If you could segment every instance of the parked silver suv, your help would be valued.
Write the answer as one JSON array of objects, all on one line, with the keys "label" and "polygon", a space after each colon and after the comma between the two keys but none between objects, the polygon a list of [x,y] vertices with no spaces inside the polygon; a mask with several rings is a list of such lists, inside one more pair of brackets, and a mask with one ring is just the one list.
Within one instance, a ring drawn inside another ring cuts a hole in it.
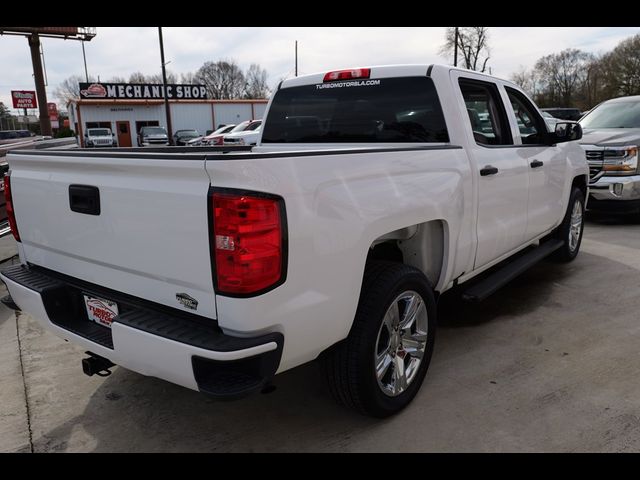
[{"label": "parked silver suv", "polygon": [[640,166],[638,160],[638,149],[640,145],[640,96],[631,96],[608,100],[598,105],[579,121],[583,129],[582,145],[585,150],[590,170],[589,200],[587,206],[589,210],[638,213],[640,209]]},{"label": "parked silver suv", "polygon": [[148,146],[156,146],[169,145],[169,140],[166,129],[160,126],[145,126],[140,129],[137,140],[139,147]]}]

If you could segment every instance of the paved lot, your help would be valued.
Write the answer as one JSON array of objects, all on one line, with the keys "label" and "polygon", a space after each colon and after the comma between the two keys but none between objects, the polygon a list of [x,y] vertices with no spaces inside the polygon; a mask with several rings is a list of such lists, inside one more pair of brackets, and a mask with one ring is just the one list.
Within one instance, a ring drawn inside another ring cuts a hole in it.
[{"label": "paved lot", "polygon": [[[116,367],[109,378],[88,378],[81,373],[82,350],[42,330],[31,317],[15,314],[0,304],[0,451],[403,451],[640,451],[640,224],[631,221],[591,219],[587,226],[582,252],[570,266],[543,262],[478,307],[462,306],[455,299],[445,298],[441,306],[442,319],[432,364],[420,394],[407,410],[394,418],[378,421],[356,415],[335,405],[326,391],[316,364],[304,366],[277,377],[277,391],[234,402],[217,402],[195,392]],[[0,253],[11,249],[11,239],[1,239]]]}]

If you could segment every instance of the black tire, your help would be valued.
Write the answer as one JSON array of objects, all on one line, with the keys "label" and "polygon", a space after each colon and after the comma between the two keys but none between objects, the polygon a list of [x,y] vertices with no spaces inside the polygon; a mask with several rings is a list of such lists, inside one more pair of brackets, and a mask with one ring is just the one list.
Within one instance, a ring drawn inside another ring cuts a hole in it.
[{"label": "black tire", "polygon": [[[585,206],[585,195],[583,191],[576,187],[574,187],[571,193],[566,213],[564,218],[561,224],[556,231],[554,236],[564,241],[563,246],[552,254],[552,259],[561,262],[569,262],[575,259],[579,251],[584,230]],[[581,218],[581,223],[580,230],[577,242],[572,246],[569,238],[570,234],[572,213],[577,202],[580,204]]]},{"label": "black tire", "polygon": [[[371,261],[366,266],[361,293],[355,319],[348,337],[324,353],[321,359],[323,368],[333,397],[341,404],[359,411],[364,414],[381,418],[397,413],[408,405],[418,392],[428,368],[433,350],[436,330],[436,301],[432,290],[424,274],[415,268],[397,263],[382,261]],[[427,336],[422,359],[411,381],[404,391],[395,396],[385,394],[377,379],[375,367],[375,358],[378,335],[387,310],[397,297],[408,290],[417,293],[425,304],[427,316]]]}]

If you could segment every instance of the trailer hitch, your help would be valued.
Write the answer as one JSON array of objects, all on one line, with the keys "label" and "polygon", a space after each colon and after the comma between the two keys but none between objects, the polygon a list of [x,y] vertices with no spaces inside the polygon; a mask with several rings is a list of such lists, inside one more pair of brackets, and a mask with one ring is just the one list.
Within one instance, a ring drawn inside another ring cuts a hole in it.
[{"label": "trailer hitch", "polygon": [[84,373],[89,376],[97,375],[101,377],[105,377],[110,375],[112,373],[109,369],[116,365],[109,360],[94,353],[88,351],[84,352],[90,356],[82,360],[82,368]]}]

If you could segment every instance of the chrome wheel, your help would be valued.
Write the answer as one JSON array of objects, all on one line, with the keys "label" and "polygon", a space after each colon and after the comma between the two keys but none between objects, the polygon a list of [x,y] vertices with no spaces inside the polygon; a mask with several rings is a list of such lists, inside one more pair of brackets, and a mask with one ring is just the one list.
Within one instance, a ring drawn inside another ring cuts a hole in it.
[{"label": "chrome wheel", "polygon": [[572,252],[576,250],[580,237],[583,225],[583,214],[582,203],[580,200],[576,200],[573,207],[570,220],[570,224],[568,242],[569,250]]},{"label": "chrome wheel", "polygon": [[379,386],[385,395],[394,397],[405,391],[415,378],[423,358],[427,342],[428,322],[428,316],[426,306],[420,295],[414,291],[405,291],[396,297],[389,307],[385,314],[377,336],[375,352],[375,366],[377,381]]}]

